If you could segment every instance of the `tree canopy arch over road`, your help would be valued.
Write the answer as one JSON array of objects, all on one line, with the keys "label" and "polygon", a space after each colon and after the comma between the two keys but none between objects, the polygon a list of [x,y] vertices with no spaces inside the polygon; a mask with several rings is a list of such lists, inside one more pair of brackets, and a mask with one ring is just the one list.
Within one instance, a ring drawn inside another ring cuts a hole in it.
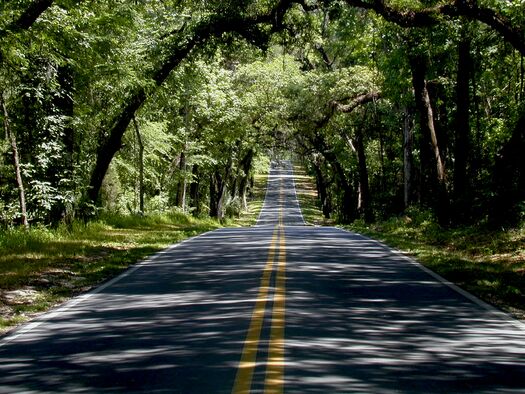
[{"label": "tree canopy arch over road", "polygon": [[431,209],[443,224],[486,220],[494,224],[520,222],[524,203],[525,93],[525,4],[521,1],[456,1],[446,2],[338,0],[125,1],[23,0],[0,4],[0,80],[6,143],[2,145],[0,198],[5,225],[27,217],[31,223],[53,223],[79,212],[87,216],[94,207],[131,212],[161,210],[176,206],[192,212],[221,218],[245,207],[252,172],[277,151],[290,151],[302,158],[315,179],[324,214],[348,222],[361,217],[367,220],[399,213],[413,205]]}]

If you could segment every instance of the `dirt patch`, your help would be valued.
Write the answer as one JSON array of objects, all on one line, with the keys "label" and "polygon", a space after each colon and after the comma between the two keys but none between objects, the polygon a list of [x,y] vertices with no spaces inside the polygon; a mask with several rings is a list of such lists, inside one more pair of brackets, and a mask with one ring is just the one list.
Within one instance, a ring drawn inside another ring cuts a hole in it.
[{"label": "dirt patch", "polygon": [[38,291],[31,287],[26,287],[14,290],[6,291],[0,291],[0,298],[5,304],[10,305],[16,305],[29,304],[35,302],[39,295]]}]

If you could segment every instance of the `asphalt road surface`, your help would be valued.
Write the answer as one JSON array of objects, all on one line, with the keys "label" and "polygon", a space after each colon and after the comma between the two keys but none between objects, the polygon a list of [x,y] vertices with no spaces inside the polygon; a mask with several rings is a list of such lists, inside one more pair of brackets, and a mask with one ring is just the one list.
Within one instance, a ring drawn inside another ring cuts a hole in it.
[{"label": "asphalt road surface", "polygon": [[525,392],[525,331],[523,325],[446,283],[411,260],[373,240],[334,228],[306,227],[297,202],[290,163],[284,162],[272,168],[265,204],[257,225],[250,228],[222,229],[199,236],[168,249],[135,266],[119,277],[92,292],[76,298],[0,340],[0,393],[110,393],[115,392],[186,393],[380,393]]}]

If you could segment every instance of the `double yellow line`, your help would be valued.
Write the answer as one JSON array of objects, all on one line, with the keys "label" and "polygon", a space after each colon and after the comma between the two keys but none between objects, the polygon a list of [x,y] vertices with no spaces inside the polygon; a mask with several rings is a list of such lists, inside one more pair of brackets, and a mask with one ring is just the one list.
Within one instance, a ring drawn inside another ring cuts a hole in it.
[{"label": "double yellow line", "polygon": [[246,338],[233,389],[231,394],[250,394],[263,323],[266,312],[266,305],[270,295],[270,283],[272,274],[275,270],[275,282],[273,294],[273,308],[271,318],[271,324],[264,387],[264,393],[271,394],[283,394],[284,378],[284,341],[285,319],[286,245],[284,227],[282,221],[282,210],[279,214],[279,224],[275,226],[273,233],[267,260],[262,276],[258,294]]}]

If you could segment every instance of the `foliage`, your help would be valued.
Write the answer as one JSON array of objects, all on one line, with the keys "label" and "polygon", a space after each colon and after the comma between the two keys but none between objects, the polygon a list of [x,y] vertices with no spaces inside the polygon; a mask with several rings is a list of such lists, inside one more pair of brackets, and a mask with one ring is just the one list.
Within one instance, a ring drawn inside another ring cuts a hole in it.
[{"label": "foliage", "polygon": [[[145,216],[135,215],[103,214],[98,220],[87,223],[75,221],[67,225],[61,225],[54,229],[36,226],[27,231],[17,228],[13,228],[0,232],[0,318],[0,332],[33,316],[72,296],[84,291],[121,272],[136,262],[155,252],[184,239],[219,227],[219,223],[209,218],[197,219],[178,210]],[[253,206],[251,215],[256,217],[259,211]],[[260,207],[262,201],[259,197],[257,204]]]},{"label": "foliage", "polygon": [[[17,285],[18,274],[8,275],[0,288],[23,285],[45,288],[45,281],[74,283],[71,291],[63,284],[47,292],[41,303],[49,304],[124,268],[131,262],[177,238],[218,225],[208,217],[228,224],[243,212],[250,212],[241,224],[252,224],[257,212],[249,199],[261,198],[264,175],[271,158],[298,156],[308,170],[301,199],[312,222],[373,222],[374,217],[398,237],[421,239],[432,247],[420,256],[433,255],[440,245],[455,250],[466,248],[453,240],[476,244],[473,227],[461,230],[461,225],[517,226],[525,213],[525,174],[523,125],[525,121],[524,1],[459,2],[463,7],[407,0],[365,2],[348,0],[308,1],[231,0],[227,1],[142,1],[102,0],[95,2],[56,0],[32,20],[22,20],[31,1],[0,2],[0,91],[7,110],[0,115],[3,131],[0,146],[0,248],[6,252],[2,269],[28,274]],[[521,299],[523,290],[517,278],[522,266],[496,270],[498,285],[479,267],[491,267],[488,256],[479,254],[473,263],[465,249],[450,257],[440,257],[443,269],[462,284],[469,269],[482,294],[490,294],[487,285],[509,295],[510,304]],[[12,143],[18,146],[31,230],[19,230],[23,213]],[[521,234],[497,233],[498,245],[486,249],[500,255],[505,241],[522,240]],[[306,179],[314,178],[318,203]],[[482,15],[495,15],[491,23]],[[439,161],[445,174],[439,178]],[[487,245],[489,234],[479,243]],[[102,184],[101,192],[92,186]]]},{"label": "foliage", "polygon": [[[523,2],[483,2],[482,6],[499,15],[510,32],[502,38],[500,28],[463,9],[457,15],[443,14],[418,23],[401,19],[444,12],[442,8],[411,1],[392,2],[383,11],[370,6],[374,12],[355,7],[351,1],[308,2],[303,4],[256,1],[207,2],[197,1],[133,2],[106,0],[95,3],[57,1],[23,29],[19,22],[29,2],[2,3],[0,74],[8,115],[1,118],[10,122],[18,146],[31,223],[56,225],[92,210],[93,202],[103,211],[134,214],[139,211],[160,212],[176,207],[199,216],[208,214],[222,220],[244,209],[258,159],[288,154],[292,150],[304,158],[322,196],[325,214],[346,222],[359,218],[387,217],[414,206],[432,210],[446,224],[498,221],[492,206],[510,204],[518,214],[504,220],[517,224],[524,196],[518,192],[505,201],[506,190],[521,190],[522,178],[510,179],[499,175],[498,168],[514,167],[518,174],[522,160],[508,145],[524,143],[517,125],[524,114],[525,70],[520,45],[508,37],[523,27]],[[4,226],[16,224],[20,214],[10,144],[3,142],[0,169],[0,199]],[[93,180],[105,177],[100,201],[86,201],[93,189]],[[414,94],[416,85],[424,86],[426,105]],[[223,27],[237,17],[238,27]]]},{"label": "foliage", "polygon": [[[161,212],[178,205],[183,211],[222,217],[227,213],[235,215],[244,207],[256,159],[265,155],[286,155],[294,149],[317,166],[316,176],[326,181],[326,203],[337,218],[348,221],[365,214],[385,217],[414,204],[436,209],[440,199],[459,207],[467,197],[473,202],[460,221],[485,220],[500,188],[494,177],[494,169],[520,115],[525,91],[523,61],[514,42],[506,43],[498,29],[476,17],[442,17],[417,25],[400,22],[399,9],[423,10],[427,4],[407,1],[389,3],[391,16],[354,7],[351,2],[334,1],[279,5],[265,1],[204,2],[198,1],[131,2],[106,0],[95,3],[57,1],[27,26],[19,23],[28,2],[2,3],[0,74],[11,123],[19,145],[31,223],[56,224],[92,210],[85,203],[94,174],[115,121],[135,116],[139,135],[130,121],[106,176],[101,199],[104,211],[136,213],[143,196],[146,212]],[[418,121],[422,116],[413,98],[413,58],[425,61],[424,79],[428,87],[440,151],[447,171],[447,196],[436,196],[428,140]],[[472,70],[469,80],[470,156],[463,171],[456,157],[458,104],[457,100],[458,44],[469,39]],[[0,195],[4,225],[16,223],[19,212],[9,145],[3,145]],[[523,2],[483,2],[513,29],[523,25]],[[336,109],[371,91],[382,97],[343,114]],[[459,196],[452,173],[467,171],[471,196]],[[248,26],[250,18],[263,18],[273,9],[284,14],[271,26]],[[407,157],[412,159],[411,201],[402,201]],[[231,30],[220,27],[220,17],[243,19],[247,24]],[[403,129],[405,120],[413,136],[412,150],[404,152]],[[206,26],[228,33],[207,34]],[[170,72],[166,78],[158,76],[164,66]],[[128,107],[134,96],[142,105]],[[139,138],[144,141],[141,165]],[[196,40],[188,52],[180,49]],[[269,49],[265,53],[250,43]],[[366,170],[369,186],[362,181]],[[171,57],[180,50],[181,58]]]}]

